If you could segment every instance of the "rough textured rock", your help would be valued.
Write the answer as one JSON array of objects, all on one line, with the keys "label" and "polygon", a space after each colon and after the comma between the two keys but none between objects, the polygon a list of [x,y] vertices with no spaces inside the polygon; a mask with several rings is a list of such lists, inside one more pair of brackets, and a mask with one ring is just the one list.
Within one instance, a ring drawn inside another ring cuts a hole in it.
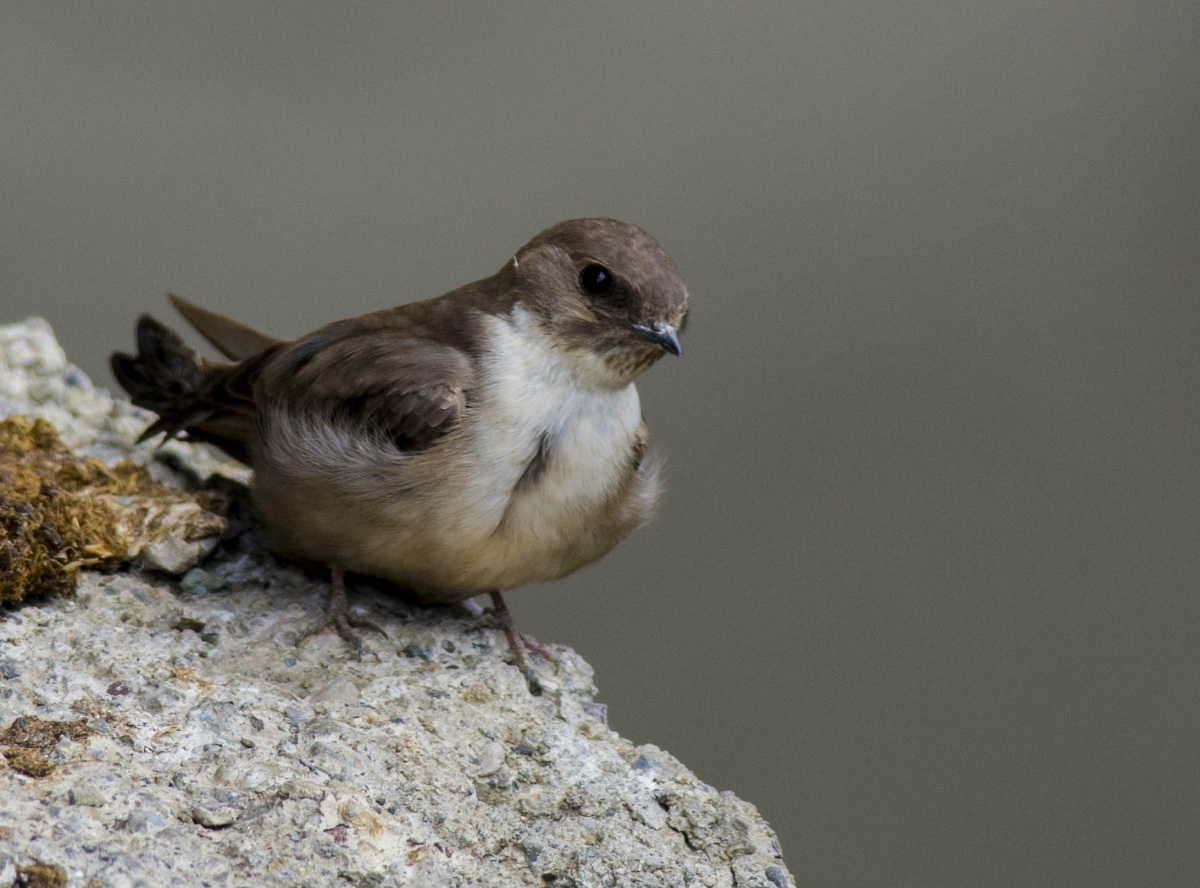
[{"label": "rough textured rock", "polygon": [[[367,633],[357,652],[329,633],[296,647],[297,636],[324,609],[324,579],[270,556],[253,526],[230,538],[180,578],[163,577],[136,564],[115,573],[81,572],[76,595],[33,599],[0,618],[0,816],[0,882],[114,886],[267,885],[791,886],[774,834],[750,804],[705,785],[669,754],[651,745],[635,747],[606,727],[589,666],[565,647],[537,697],[509,661],[504,637],[465,609],[414,610],[384,589],[357,585],[351,597],[387,634]],[[245,471],[189,444],[132,448],[147,415],[94,387],[65,357],[43,321],[0,327],[0,413],[46,417],[75,451],[111,462],[132,457],[169,484],[186,484],[217,474],[244,481]],[[157,553],[177,567],[191,555]]]}]

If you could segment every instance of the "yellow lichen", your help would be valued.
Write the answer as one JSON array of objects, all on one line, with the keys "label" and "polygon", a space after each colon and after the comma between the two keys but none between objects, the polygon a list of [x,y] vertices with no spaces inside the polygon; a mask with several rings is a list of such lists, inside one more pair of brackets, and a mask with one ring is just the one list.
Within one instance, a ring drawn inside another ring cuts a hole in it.
[{"label": "yellow lichen", "polygon": [[220,533],[225,521],[210,511],[221,507],[214,495],[189,495],[156,482],[144,468],[125,461],[111,467],[94,458],[77,456],[62,444],[53,426],[45,420],[15,416],[0,420],[0,604],[14,603],[34,594],[72,591],[80,567],[112,568],[135,555],[150,540],[169,532],[180,532],[187,540]]},{"label": "yellow lichen", "polygon": [[40,863],[41,862],[17,867],[17,884],[23,888],[63,888],[67,885],[68,879],[65,869],[59,865]]},{"label": "yellow lichen", "polygon": [[5,749],[3,754],[13,769],[28,776],[36,778],[47,776],[53,772],[54,768],[52,762],[47,758],[39,753],[30,750],[15,748]]},{"label": "yellow lichen", "polygon": [[6,729],[0,731],[0,745],[19,747],[41,752],[48,752],[56,746],[61,736],[66,736],[76,742],[82,741],[94,733],[87,725],[84,719],[69,721],[48,720],[30,716],[17,717]]},{"label": "yellow lichen", "polygon": [[93,733],[82,719],[70,722],[46,720],[35,717],[19,717],[7,728],[0,732],[0,745],[3,756],[14,770],[35,778],[47,776],[53,772],[55,765],[44,755],[53,749],[64,735],[76,742],[84,740]]}]

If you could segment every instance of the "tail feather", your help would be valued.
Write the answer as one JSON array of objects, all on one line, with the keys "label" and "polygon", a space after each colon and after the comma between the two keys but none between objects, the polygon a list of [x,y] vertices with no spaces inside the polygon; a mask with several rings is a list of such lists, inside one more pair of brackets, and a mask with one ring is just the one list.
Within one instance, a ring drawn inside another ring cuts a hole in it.
[{"label": "tail feather", "polygon": [[180,399],[202,387],[204,376],[198,355],[174,332],[148,315],[142,315],[138,320],[136,330],[137,356],[114,352],[111,358],[111,366],[116,379],[128,393],[135,404],[159,413]]},{"label": "tail feather", "polygon": [[139,438],[139,443],[160,433],[173,437],[185,432],[193,438],[215,444],[236,458],[244,460],[246,439],[254,420],[253,399],[249,391],[233,398],[226,383],[234,376],[241,377],[238,365],[211,364],[205,361],[172,330],[148,315],[138,318],[136,330],[137,354],[114,353],[109,360],[113,374],[135,404],[159,415]]}]

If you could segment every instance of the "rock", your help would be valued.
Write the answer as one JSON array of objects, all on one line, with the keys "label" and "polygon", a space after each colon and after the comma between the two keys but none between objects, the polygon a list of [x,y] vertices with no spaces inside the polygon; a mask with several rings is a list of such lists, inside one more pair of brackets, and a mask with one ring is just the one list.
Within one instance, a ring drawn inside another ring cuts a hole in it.
[{"label": "rock", "polygon": [[86,782],[78,784],[70,789],[68,793],[69,802],[73,805],[93,807],[101,807],[104,803],[104,798],[95,786]]},{"label": "rock", "polygon": [[359,702],[360,692],[353,682],[344,677],[336,680],[312,694],[310,698],[311,702],[333,702],[351,704]]},{"label": "rock", "polygon": [[141,551],[140,555],[142,564],[145,568],[177,576],[182,575],[214,550],[219,540],[215,537],[192,541],[172,537],[151,541]]},{"label": "rock", "polygon": [[239,808],[229,804],[216,802],[205,804],[197,804],[192,806],[190,810],[191,819],[196,823],[210,829],[216,829],[230,825],[237,819],[240,812]]},{"label": "rock", "polygon": [[[756,886],[782,888],[793,885],[774,835],[752,805],[704,784],[671,755],[651,745],[635,746],[606,727],[589,665],[565,648],[556,667],[536,661],[545,679],[543,696],[533,696],[512,662],[503,635],[462,610],[412,610],[376,586],[350,589],[352,599],[385,633],[364,633],[359,651],[327,631],[296,647],[295,638],[324,611],[328,582],[265,552],[249,531],[205,554],[164,557],[155,564],[183,581],[126,566],[116,574],[82,570],[74,596],[27,599],[0,624],[0,728],[53,759],[53,772],[34,779],[0,761],[0,885],[18,873],[48,873],[72,885],[301,885]],[[148,417],[97,388],[68,363],[44,322],[0,327],[0,410],[46,417],[76,452],[155,466],[155,449],[131,444]],[[173,442],[162,478],[177,485],[210,475],[246,478],[241,468],[187,443]]]}]

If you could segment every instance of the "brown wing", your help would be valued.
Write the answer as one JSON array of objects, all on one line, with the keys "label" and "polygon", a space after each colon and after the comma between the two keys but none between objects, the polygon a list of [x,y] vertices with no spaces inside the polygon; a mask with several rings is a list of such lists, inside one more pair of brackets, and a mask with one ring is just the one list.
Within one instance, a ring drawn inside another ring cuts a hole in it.
[{"label": "brown wing", "polygon": [[448,343],[436,341],[395,313],[384,326],[371,317],[336,323],[294,342],[278,345],[239,363],[210,362],[198,356],[174,332],[145,315],[138,321],[138,355],[113,354],[113,372],[135,403],[160,415],[141,435],[142,441],[162,432],[171,435],[185,432],[192,438],[214,444],[240,461],[251,463],[251,449],[264,404],[359,428],[391,439],[401,450],[416,450],[428,447],[456,425],[474,380],[474,364],[464,351]]},{"label": "brown wing", "polygon": [[395,312],[334,323],[274,352],[264,363],[255,385],[255,401],[291,412],[299,411],[390,438],[400,450],[423,450],[453,428],[458,421],[476,377],[473,362],[465,351],[444,341],[429,337],[419,324],[405,323],[404,315]]},{"label": "brown wing", "polygon": [[209,362],[196,354],[175,333],[147,316],[138,321],[138,355],[113,354],[113,373],[138,405],[160,414],[143,436],[186,431],[192,437],[215,444],[246,463],[267,404],[357,426],[365,432],[389,436],[402,450],[425,449],[453,428],[467,405],[477,376],[472,356],[480,352],[483,315],[508,313],[517,296],[512,267],[507,265],[493,277],[466,285],[443,296],[331,324],[294,342],[283,342],[176,298],[172,300],[189,321],[229,357],[244,358],[240,363]]}]

